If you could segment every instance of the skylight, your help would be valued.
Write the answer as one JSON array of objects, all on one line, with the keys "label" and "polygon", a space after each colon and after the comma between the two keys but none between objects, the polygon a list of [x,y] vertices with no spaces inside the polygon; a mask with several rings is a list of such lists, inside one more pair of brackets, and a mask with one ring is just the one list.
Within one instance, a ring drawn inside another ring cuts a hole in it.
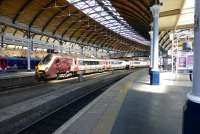
[{"label": "skylight", "polygon": [[[84,13],[109,29],[117,33],[126,38],[137,42],[145,45],[149,45],[151,43],[141,36],[128,24],[126,22],[120,15],[112,5],[109,0],[68,0],[68,1]],[[101,5],[99,4],[100,2],[101,4]]]}]

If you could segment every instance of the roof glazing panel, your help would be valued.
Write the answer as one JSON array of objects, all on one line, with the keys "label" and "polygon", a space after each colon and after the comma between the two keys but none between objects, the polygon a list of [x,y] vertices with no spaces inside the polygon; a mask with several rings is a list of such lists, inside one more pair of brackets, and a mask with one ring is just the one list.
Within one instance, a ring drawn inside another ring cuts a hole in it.
[{"label": "roof glazing panel", "polygon": [[[145,45],[149,45],[149,41],[148,41],[137,33],[119,14],[116,10],[112,5],[109,0],[68,0],[68,1],[84,13],[109,29],[117,33],[126,38],[137,42]],[[117,27],[119,28],[116,28]]]}]

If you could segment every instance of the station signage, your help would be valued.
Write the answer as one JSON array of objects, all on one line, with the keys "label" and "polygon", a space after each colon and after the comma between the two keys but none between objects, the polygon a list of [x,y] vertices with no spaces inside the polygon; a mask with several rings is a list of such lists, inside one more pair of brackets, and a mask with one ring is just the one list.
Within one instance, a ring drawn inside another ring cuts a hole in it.
[{"label": "station signage", "polygon": [[178,52],[177,61],[177,70],[192,70],[193,68],[193,52],[184,52],[180,51]]}]

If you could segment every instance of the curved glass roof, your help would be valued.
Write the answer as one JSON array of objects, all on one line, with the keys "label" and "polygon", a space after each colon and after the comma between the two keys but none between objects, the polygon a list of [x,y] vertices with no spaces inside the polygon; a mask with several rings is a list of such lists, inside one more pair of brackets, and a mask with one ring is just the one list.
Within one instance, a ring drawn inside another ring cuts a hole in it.
[{"label": "curved glass roof", "polygon": [[73,5],[84,13],[109,29],[117,33],[126,38],[137,42],[145,45],[149,45],[150,44],[148,40],[147,40],[141,36],[124,20],[112,5],[109,0],[67,0]]}]

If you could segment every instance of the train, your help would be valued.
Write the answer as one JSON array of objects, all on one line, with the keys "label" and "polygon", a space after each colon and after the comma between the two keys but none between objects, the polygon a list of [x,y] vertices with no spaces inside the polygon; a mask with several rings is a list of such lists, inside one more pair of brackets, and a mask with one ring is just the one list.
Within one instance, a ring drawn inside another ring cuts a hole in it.
[{"label": "train", "polygon": [[130,68],[134,68],[141,67],[139,68],[144,67],[149,67],[150,66],[150,62],[147,60],[142,60],[144,61],[138,60],[131,60],[127,62],[129,62],[129,66]]},{"label": "train", "polygon": [[35,75],[37,79],[38,79],[59,78],[61,75],[66,76],[81,74],[92,73],[97,72],[101,72],[116,69],[125,69],[127,66],[127,62],[122,60],[112,59],[101,59],[83,58],[71,57],[62,55],[54,54],[48,54],[38,65],[36,68]]},{"label": "train", "polygon": [[[13,71],[22,70],[27,69],[27,58],[25,57],[12,57],[0,56],[0,72]],[[37,65],[41,60],[42,59],[36,58],[32,58],[30,59],[31,63],[31,69],[34,70]]]},{"label": "train", "polygon": [[[80,74],[92,73],[97,72],[101,72],[113,70],[122,69],[127,69],[134,68],[135,66],[135,62],[131,61],[127,61],[116,59],[100,59],[88,58],[84,58],[72,57],[63,55],[55,54],[49,54],[37,65],[36,69],[35,74],[36,79],[41,79],[45,80],[51,78],[58,78],[61,76],[65,77],[66,76],[70,76]],[[147,64],[142,64],[140,65],[146,67],[148,66],[148,62]]]}]

